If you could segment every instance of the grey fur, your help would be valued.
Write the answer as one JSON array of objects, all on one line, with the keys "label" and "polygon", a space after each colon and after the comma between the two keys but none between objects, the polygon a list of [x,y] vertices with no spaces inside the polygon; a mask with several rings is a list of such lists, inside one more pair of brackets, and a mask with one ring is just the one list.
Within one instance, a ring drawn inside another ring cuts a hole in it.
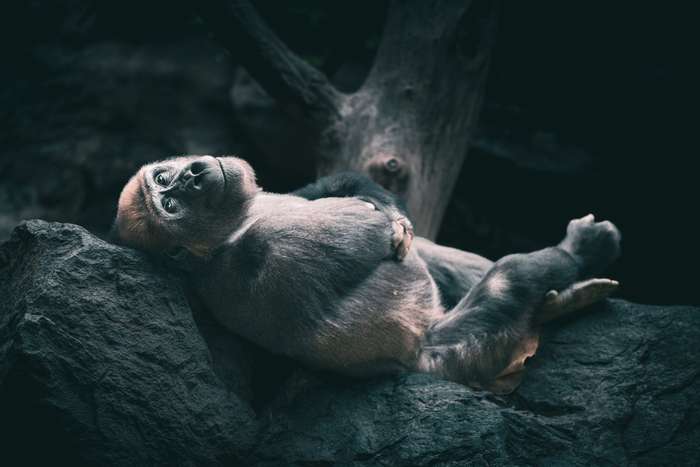
[{"label": "grey fur", "polygon": [[260,193],[254,199],[249,210],[247,227],[214,251],[210,260],[200,267],[193,276],[203,299],[219,320],[230,329],[267,348],[303,361],[309,365],[353,373],[368,371],[373,373],[370,362],[384,363],[390,361],[407,368],[413,367],[424,329],[442,313],[436,286],[424,263],[416,252],[411,252],[400,263],[391,259],[391,224],[384,212],[368,209],[364,202],[353,198],[326,198],[310,201],[290,195]]},{"label": "grey fur", "polygon": [[[572,221],[562,245],[523,255],[512,255],[493,263],[476,255],[440,246],[419,238],[402,261],[394,260],[392,222],[403,209],[364,180],[349,178],[328,193],[323,193],[323,181],[297,196],[246,190],[249,196],[241,202],[239,189],[230,210],[240,215],[235,219],[223,219],[211,229],[220,233],[222,226],[232,226],[230,235],[193,264],[191,277],[196,291],[215,317],[230,330],[276,353],[283,354],[312,366],[361,376],[400,371],[424,371],[455,381],[494,389],[493,383],[522,351],[523,344],[537,334],[535,315],[549,290],[563,290],[612,261],[619,251],[619,234],[611,223],[595,223],[587,219]],[[232,173],[240,160],[220,157],[221,169]],[[162,235],[177,244],[176,228]],[[214,240],[199,238],[197,244],[211,245]],[[181,246],[188,247],[192,240],[180,237]],[[185,195],[177,201],[187,206]],[[165,163],[177,166],[177,159]]]}]

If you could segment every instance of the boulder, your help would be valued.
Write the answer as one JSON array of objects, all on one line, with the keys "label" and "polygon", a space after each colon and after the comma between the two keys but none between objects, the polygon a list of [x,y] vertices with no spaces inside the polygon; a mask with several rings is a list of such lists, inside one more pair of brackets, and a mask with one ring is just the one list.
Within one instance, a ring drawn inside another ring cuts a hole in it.
[{"label": "boulder", "polygon": [[[174,462],[189,464],[232,464],[251,448],[257,423],[250,405],[246,401],[246,367],[236,365],[235,351],[220,370],[205,338],[213,330],[204,320],[201,332],[178,282],[141,253],[108,244],[75,225],[29,221],[16,228],[10,240],[0,248],[0,401],[0,432],[4,446],[0,458],[8,455],[20,459],[24,465],[55,463],[61,465],[162,465]],[[219,336],[209,337],[217,349],[225,348]]]},{"label": "boulder", "polygon": [[[539,354],[531,361],[523,385],[509,397],[499,397],[420,374],[361,381],[298,369],[282,383],[275,360],[223,330],[203,311],[189,305],[180,280],[146,255],[107,243],[74,225],[31,221],[19,226],[0,250],[0,437],[3,447],[0,460],[18,456],[23,464],[54,463],[116,465],[170,464],[201,465],[568,465],[694,465],[700,457],[700,406],[698,346],[700,339],[700,310],[690,307],[644,306],[614,299],[593,308],[587,314],[547,328]],[[261,401],[258,394],[269,393],[271,397]]]}]

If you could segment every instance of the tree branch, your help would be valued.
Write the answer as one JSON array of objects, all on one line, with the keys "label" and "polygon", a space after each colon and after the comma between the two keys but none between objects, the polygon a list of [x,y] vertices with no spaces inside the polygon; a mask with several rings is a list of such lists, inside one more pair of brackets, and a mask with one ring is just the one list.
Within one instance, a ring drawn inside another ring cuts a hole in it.
[{"label": "tree branch", "polygon": [[232,53],[236,58],[269,94],[276,99],[285,112],[295,119],[301,119],[315,130],[322,131],[333,121],[338,118],[341,95],[328,80],[325,75],[292,52],[266,24],[251,4],[246,0],[208,0],[196,3],[196,10],[208,25],[220,43]]}]

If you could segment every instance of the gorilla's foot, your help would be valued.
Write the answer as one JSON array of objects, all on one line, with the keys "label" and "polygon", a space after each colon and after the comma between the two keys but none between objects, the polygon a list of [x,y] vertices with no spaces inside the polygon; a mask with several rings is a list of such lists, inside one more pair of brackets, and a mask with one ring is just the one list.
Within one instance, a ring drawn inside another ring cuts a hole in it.
[{"label": "gorilla's foot", "polygon": [[534,356],[539,346],[539,335],[533,333],[522,340],[515,349],[511,362],[494,380],[482,385],[482,388],[490,391],[498,395],[506,395],[512,393],[520,384],[525,373],[525,364],[526,360]]},{"label": "gorilla's foot", "polygon": [[572,220],[568,223],[566,236],[558,246],[574,257],[580,265],[580,277],[594,277],[602,272],[619,257],[621,250],[621,234],[618,228],[610,221],[596,222],[592,213],[581,218]]},{"label": "gorilla's foot", "polygon": [[606,298],[616,291],[619,286],[619,282],[611,279],[599,278],[591,279],[575,283],[570,287],[560,292],[552,290],[546,294],[545,301],[540,311],[538,318],[540,322],[547,322],[562,317]]}]

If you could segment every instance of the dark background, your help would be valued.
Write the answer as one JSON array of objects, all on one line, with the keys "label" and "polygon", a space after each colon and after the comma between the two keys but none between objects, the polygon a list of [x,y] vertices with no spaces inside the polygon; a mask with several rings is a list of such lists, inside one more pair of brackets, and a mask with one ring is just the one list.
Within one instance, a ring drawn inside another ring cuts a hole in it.
[{"label": "dark background", "polygon": [[[690,70],[698,55],[690,3],[664,4],[648,2],[542,1],[530,2],[504,1],[479,133],[465,162],[438,241],[496,258],[510,252],[534,249],[559,240],[568,219],[591,212],[616,222],[623,233],[623,257],[611,273],[624,284],[620,295],[634,301],[669,304],[700,303],[696,282],[698,265],[697,194],[693,162],[699,151],[690,137],[690,124],[695,122]],[[260,153],[231,104],[230,93],[237,71],[235,51],[229,55],[210,39],[206,28],[184,5],[159,1],[3,1],[0,23],[2,67],[0,78],[0,240],[6,238],[18,220],[35,217],[78,223],[102,235],[110,226],[120,188],[142,163],[182,153],[237,154],[251,161],[267,191],[286,191],[312,180],[309,166],[282,173],[255,161]],[[350,91],[363,81],[381,32],[386,3],[380,1],[328,2],[320,0],[280,2],[266,0],[254,2],[275,31],[297,52],[328,73],[343,90]],[[273,105],[253,93],[244,118],[256,117],[262,132],[284,135],[286,122]],[[293,146],[285,144],[288,158],[298,158]]]}]

